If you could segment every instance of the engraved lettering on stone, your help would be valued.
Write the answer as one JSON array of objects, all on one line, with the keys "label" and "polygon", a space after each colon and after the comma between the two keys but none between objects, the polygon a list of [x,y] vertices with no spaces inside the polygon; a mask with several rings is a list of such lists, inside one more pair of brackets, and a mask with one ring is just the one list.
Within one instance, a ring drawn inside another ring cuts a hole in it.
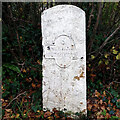
[{"label": "engraved lettering on stone", "polygon": [[74,41],[67,36],[66,35],[62,35],[60,36],[59,37],[55,39],[55,45],[53,46],[46,46],[45,57],[48,58],[54,58],[56,62],[57,65],[61,67],[67,67],[71,64],[72,60],[78,59],[76,58],[77,54],[74,43]]}]

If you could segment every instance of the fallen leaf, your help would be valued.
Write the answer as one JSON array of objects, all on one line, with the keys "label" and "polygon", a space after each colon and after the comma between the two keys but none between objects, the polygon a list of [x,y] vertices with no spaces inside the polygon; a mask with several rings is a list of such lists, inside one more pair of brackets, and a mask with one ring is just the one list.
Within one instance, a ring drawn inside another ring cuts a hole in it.
[{"label": "fallen leaf", "polygon": [[99,102],[102,106],[103,102],[101,99]]},{"label": "fallen leaf", "polygon": [[2,102],[2,107],[4,107],[9,103],[4,102],[3,104]]},{"label": "fallen leaf", "polygon": [[103,95],[106,96],[106,92],[104,91],[103,90]]},{"label": "fallen leaf", "polygon": [[11,112],[13,110],[9,109],[5,109],[7,113],[8,112]]},{"label": "fallen leaf", "polygon": [[40,66],[41,62],[38,60],[37,61],[37,62]]},{"label": "fallen leaf", "polygon": [[58,119],[61,117],[56,113],[55,114],[55,118]]},{"label": "fallen leaf", "polygon": [[100,96],[100,94],[96,89],[95,91],[95,96],[98,97]]},{"label": "fallen leaf", "polygon": [[93,105],[92,104],[88,104],[88,109],[90,112]]},{"label": "fallen leaf", "polygon": [[15,117],[16,118],[17,118],[21,115],[17,113]]},{"label": "fallen leaf", "polygon": [[54,120],[53,116],[51,116],[46,119],[50,120]]},{"label": "fallen leaf", "polygon": [[26,73],[26,70],[24,69],[23,68],[23,72]]},{"label": "fallen leaf", "polygon": [[32,82],[32,87],[35,88],[37,86],[33,83]]},{"label": "fallen leaf", "polygon": [[38,113],[40,113],[40,110],[37,110]]},{"label": "fallen leaf", "polygon": [[37,84],[37,87],[40,88],[41,86],[41,84]]},{"label": "fallen leaf", "polygon": [[106,114],[105,118],[109,119],[111,117],[109,113],[106,113]]},{"label": "fallen leaf", "polygon": [[15,118],[15,115],[12,115],[11,118]]},{"label": "fallen leaf", "polygon": [[45,118],[49,117],[52,113],[48,111],[44,113],[44,118]]}]

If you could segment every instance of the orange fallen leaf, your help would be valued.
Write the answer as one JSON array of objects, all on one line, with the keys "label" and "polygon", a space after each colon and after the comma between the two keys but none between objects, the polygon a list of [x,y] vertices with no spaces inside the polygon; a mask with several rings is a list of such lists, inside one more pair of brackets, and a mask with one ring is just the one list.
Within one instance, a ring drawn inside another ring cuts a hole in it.
[{"label": "orange fallen leaf", "polygon": [[117,102],[120,102],[120,99],[118,99]]},{"label": "orange fallen leaf", "polygon": [[109,119],[111,117],[109,113],[106,113],[106,114],[105,118]]},{"label": "orange fallen leaf", "polygon": [[15,117],[16,118],[17,118],[21,115],[17,113]]},{"label": "orange fallen leaf", "polygon": [[52,110],[54,113],[59,111],[55,108],[52,109]]},{"label": "orange fallen leaf", "polygon": [[37,61],[37,62],[40,66],[41,62],[38,60]]},{"label": "orange fallen leaf", "polygon": [[93,104],[88,104],[88,110],[91,111],[92,105]]},{"label": "orange fallen leaf", "polygon": [[24,69],[23,68],[23,72],[26,73],[26,70]]},{"label": "orange fallen leaf", "polygon": [[61,117],[56,113],[55,114],[55,118],[58,119]]},{"label": "orange fallen leaf", "polygon": [[95,96],[98,97],[100,96],[100,94],[96,89],[95,91]]},{"label": "orange fallen leaf", "polygon": [[37,86],[33,83],[32,82],[32,87],[35,88]]},{"label": "orange fallen leaf", "polygon": [[98,105],[99,104],[93,104],[93,107],[94,105],[97,109]]},{"label": "orange fallen leaf", "polygon": [[112,98],[108,97],[107,99],[110,100]]},{"label": "orange fallen leaf", "polygon": [[52,113],[48,111],[46,112],[45,112],[44,116],[45,118],[49,117]]},{"label": "orange fallen leaf", "polygon": [[110,104],[110,100],[109,99],[108,104]]},{"label": "orange fallen leaf", "polygon": [[96,75],[94,74],[90,74],[91,77],[96,77]]},{"label": "orange fallen leaf", "polygon": [[4,107],[9,103],[4,102],[3,104],[2,102],[2,107]]},{"label": "orange fallen leaf", "polygon": [[110,111],[110,107],[107,107],[107,110]]},{"label": "orange fallen leaf", "polygon": [[54,120],[53,116],[50,116],[46,119],[50,120]]},{"label": "orange fallen leaf", "polygon": [[11,118],[14,118],[15,116],[16,115],[12,115]]},{"label": "orange fallen leaf", "polygon": [[41,86],[41,84],[38,84],[37,87],[40,88]]}]

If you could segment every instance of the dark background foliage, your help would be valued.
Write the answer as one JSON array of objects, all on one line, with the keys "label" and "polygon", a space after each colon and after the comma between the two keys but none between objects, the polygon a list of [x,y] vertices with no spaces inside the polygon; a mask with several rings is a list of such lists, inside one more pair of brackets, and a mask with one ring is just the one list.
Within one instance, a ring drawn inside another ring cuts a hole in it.
[{"label": "dark background foliage", "polygon": [[[68,3],[53,2],[49,3],[45,2],[37,3],[28,2],[24,3],[20,2],[12,3],[3,3],[2,8],[2,40],[3,46],[2,50],[3,74],[3,82],[2,86],[3,94],[3,117],[6,118],[12,117],[21,119],[34,116],[39,117],[42,119],[52,116],[47,110],[48,113],[42,112],[42,70],[42,44],[41,21],[41,15],[42,11],[53,6],[61,4],[71,4],[81,8],[86,12],[86,33],[87,65],[87,85],[88,115],[89,119],[106,118],[117,119],[120,115],[119,111],[120,109],[120,80],[119,82],[120,74],[120,3],[83,3],[79,2],[75,3],[67,2]],[[63,116],[63,112],[56,117],[65,117],[66,115]],[[47,117],[46,114],[49,114]],[[80,114],[77,115],[80,117]]]}]

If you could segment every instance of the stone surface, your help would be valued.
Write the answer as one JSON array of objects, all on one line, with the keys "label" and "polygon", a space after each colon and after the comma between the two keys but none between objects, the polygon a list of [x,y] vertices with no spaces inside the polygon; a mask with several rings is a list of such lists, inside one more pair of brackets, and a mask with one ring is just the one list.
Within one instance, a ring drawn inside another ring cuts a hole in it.
[{"label": "stone surface", "polygon": [[43,69],[43,91],[42,89],[43,95],[43,108],[47,108],[51,110],[54,108],[58,108],[57,109],[70,111],[76,113],[74,112],[86,111],[86,44],[85,39],[86,41],[85,26],[85,12],[79,8],[75,6],[71,5],[59,5],[48,9],[43,12],[42,17],[42,35],[43,39],[42,43],[43,47],[43,59],[42,63]]}]

